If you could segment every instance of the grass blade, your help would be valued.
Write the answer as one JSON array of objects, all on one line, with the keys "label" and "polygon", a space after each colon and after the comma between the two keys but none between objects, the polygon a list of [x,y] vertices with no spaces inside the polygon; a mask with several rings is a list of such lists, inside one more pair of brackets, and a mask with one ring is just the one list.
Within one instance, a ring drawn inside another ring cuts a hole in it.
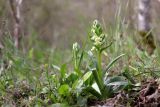
[{"label": "grass blade", "polygon": [[104,73],[106,76],[106,72],[111,68],[113,64],[123,56],[126,54],[122,54],[120,55],[110,62],[107,66]]}]

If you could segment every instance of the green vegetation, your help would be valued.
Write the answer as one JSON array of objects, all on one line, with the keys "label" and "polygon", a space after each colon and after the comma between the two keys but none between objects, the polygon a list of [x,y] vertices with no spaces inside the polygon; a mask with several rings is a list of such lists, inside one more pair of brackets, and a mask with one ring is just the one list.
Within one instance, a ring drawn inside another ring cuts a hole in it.
[{"label": "green vegetation", "polygon": [[[43,42],[36,40],[34,35],[28,40],[29,42],[26,50],[23,50],[23,44],[21,49],[17,50],[14,46],[11,36],[7,34],[3,42],[4,48],[0,50],[1,54],[0,81],[0,106],[37,106],[35,107],[43,106],[69,106],[73,105],[78,106],[87,106],[90,101],[102,101],[115,96],[119,93],[124,92],[129,93],[136,90],[140,90],[141,82],[149,78],[159,78],[160,74],[158,66],[159,66],[159,57],[157,52],[150,57],[146,52],[138,50],[135,45],[131,36],[133,33],[128,33],[127,29],[122,26],[123,29],[120,29],[120,24],[118,23],[115,29],[107,32],[106,34],[100,23],[96,19],[92,25],[89,33],[87,42],[81,47],[77,42],[73,44],[72,51],[68,52],[68,51],[59,52],[58,50],[48,49],[44,46]],[[129,98],[127,104],[131,106],[132,102],[131,102]],[[125,31],[127,35],[120,34]]]}]

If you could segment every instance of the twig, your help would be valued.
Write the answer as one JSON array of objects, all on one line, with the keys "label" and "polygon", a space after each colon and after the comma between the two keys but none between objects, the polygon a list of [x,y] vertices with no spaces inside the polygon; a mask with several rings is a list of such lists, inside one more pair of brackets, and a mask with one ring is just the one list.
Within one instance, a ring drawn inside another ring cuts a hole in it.
[{"label": "twig", "polygon": [[21,15],[20,12],[20,8],[23,0],[9,0],[12,13],[12,15],[14,19],[14,22],[15,20],[13,35],[14,33],[15,47],[18,48],[19,47],[19,43],[20,31],[21,31],[20,26]]}]

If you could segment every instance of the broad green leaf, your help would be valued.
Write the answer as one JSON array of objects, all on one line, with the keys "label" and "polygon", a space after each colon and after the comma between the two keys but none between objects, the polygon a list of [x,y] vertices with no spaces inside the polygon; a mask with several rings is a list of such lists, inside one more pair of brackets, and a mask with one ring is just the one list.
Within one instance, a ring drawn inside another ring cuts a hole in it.
[{"label": "broad green leaf", "polygon": [[83,77],[78,80],[74,82],[76,83],[73,84],[73,89],[77,88],[77,89],[82,87],[83,84],[85,84],[83,83],[87,81],[92,74],[92,71],[90,71],[86,73],[82,76]]},{"label": "broad green leaf", "polygon": [[73,85],[73,89],[80,89],[83,84],[83,80],[81,79],[80,79],[76,81],[75,82]]},{"label": "broad green leaf", "polygon": [[112,82],[106,85],[109,86],[111,86],[109,85],[114,86],[127,85],[129,83],[125,81],[119,81],[115,82]]},{"label": "broad green leaf", "polygon": [[92,69],[93,75],[94,78],[97,84],[101,91],[103,88],[103,79],[101,78],[100,77],[97,70],[96,69]]},{"label": "broad green leaf", "polygon": [[114,85],[112,88],[113,92],[116,93],[120,91],[125,88],[128,84],[124,85]]},{"label": "broad green leaf", "polygon": [[112,77],[108,77],[105,81],[105,83],[106,85],[110,83],[120,81],[124,81],[126,79],[124,77],[120,76],[114,76]]},{"label": "broad green leaf", "polygon": [[69,94],[69,86],[66,84],[62,85],[61,85],[58,90],[58,92],[60,95],[64,95],[65,96]]},{"label": "broad green leaf", "polygon": [[101,94],[100,90],[97,84],[98,83],[94,83],[92,86],[92,88],[100,94]]},{"label": "broad green leaf", "polygon": [[113,91],[116,92],[121,90],[125,88],[128,84],[128,83],[125,79],[124,77],[120,76],[116,76],[108,78],[107,79],[105,82],[105,85],[108,87],[112,87]]},{"label": "broad green leaf", "polygon": [[92,71],[87,72],[86,74],[84,74],[82,78],[83,82],[84,82],[92,75]]},{"label": "broad green leaf", "polygon": [[90,93],[94,96],[100,99],[101,98],[101,94],[98,92],[92,87],[87,87],[85,90]]}]

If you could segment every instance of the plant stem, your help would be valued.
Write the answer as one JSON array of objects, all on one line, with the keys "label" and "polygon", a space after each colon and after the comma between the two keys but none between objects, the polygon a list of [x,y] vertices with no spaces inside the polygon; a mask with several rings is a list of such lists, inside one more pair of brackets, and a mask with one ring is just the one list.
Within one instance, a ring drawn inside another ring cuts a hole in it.
[{"label": "plant stem", "polygon": [[76,73],[80,76],[82,75],[82,74],[79,68],[78,61],[78,55],[76,54],[79,54],[74,52],[74,69]]},{"label": "plant stem", "polygon": [[100,78],[102,78],[102,72],[101,61],[102,63],[101,57],[101,53],[102,52],[98,51],[98,70]]},{"label": "plant stem", "polygon": [[98,82],[99,82],[98,84],[102,97],[104,93],[104,84],[103,86],[104,82],[103,84],[102,70],[101,64],[102,62],[101,55],[101,51],[98,51],[97,55],[98,67],[97,71],[98,75],[98,79],[99,77]]}]

